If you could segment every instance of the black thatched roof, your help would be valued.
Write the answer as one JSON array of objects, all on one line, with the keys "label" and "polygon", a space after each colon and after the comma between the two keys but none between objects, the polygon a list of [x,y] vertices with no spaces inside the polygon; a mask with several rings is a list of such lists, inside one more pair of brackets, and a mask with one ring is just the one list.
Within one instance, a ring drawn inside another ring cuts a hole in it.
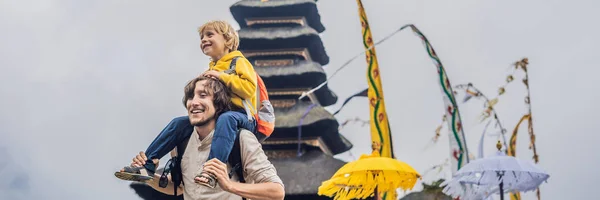
[{"label": "black thatched roof", "polygon": [[[311,141],[317,139],[313,137],[304,137],[304,133],[302,139],[308,141],[298,141],[296,133],[287,134],[288,137],[283,138],[281,137],[272,137],[267,139],[263,144],[263,149],[267,150],[288,151],[292,150],[297,152],[298,146],[298,142],[302,142],[301,147],[303,149],[317,149],[322,150],[325,154],[332,155],[336,155],[345,152],[349,150],[353,147],[352,143],[341,134],[336,134],[332,133],[328,134],[324,134],[320,139],[319,143],[319,147],[315,146]],[[279,132],[276,130],[272,136],[276,135],[280,136]]]},{"label": "black thatched roof", "polygon": [[[283,89],[284,88],[313,88],[326,81],[326,75],[323,69],[319,63],[306,61],[297,61],[295,64],[287,66],[273,66],[255,67],[255,69],[264,81],[267,88]],[[329,106],[335,104],[338,98],[336,94],[325,85],[316,91],[314,93],[319,102],[322,106]]]},{"label": "black thatched roof", "polygon": [[318,188],[322,182],[331,178],[335,172],[345,164],[343,161],[336,159],[317,150],[311,150],[299,157],[272,159],[270,160],[276,168],[278,174],[281,178],[285,186],[286,195],[313,195],[317,194]]},{"label": "black thatched roof", "polygon": [[[308,109],[311,103],[307,102],[298,102],[295,106],[288,108],[275,108],[275,114],[276,118],[275,127],[278,128],[296,128],[300,125],[304,127],[312,126],[316,125],[320,125],[319,129],[326,129],[337,130],[339,125],[335,117],[325,109],[320,106],[316,106],[312,107],[306,116],[301,124],[299,123],[301,118]],[[323,124],[317,124],[321,122]]]},{"label": "black thatched roof", "polygon": [[265,28],[254,28],[242,29],[238,31],[240,39],[240,44],[239,48],[241,51],[248,50],[282,49],[307,48],[310,54],[311,59],[323,65],[329,64],[329,58],[325,50],[322,40],[316,31],[309,27],[303,26],[301,27],[287,27]]},{"label": "black thatched roof", "polygon": [[[306,117],[304,118],[301,129],[301,137],[305,138],[320,137],[334,155],[347,151],[354,146],[344,137],[338,132],[339,125],[334,116],[322,107],[318,106],[314,106],[308,113]],[[275,108],[275,115],[276,117],[275,132],[269,137],[275,139],[279,139],[298,138],[298,128],[300,120],[302,116],[310,106],[310,103],[304,102],[300,102],[290,108]]]},{"label": "black thatched roof", "polygon": [[336,155],[345,152],[349,150],[353,147],[353,144],[346,138],[342,135],[338,133],[339,134],[328,134],[323,136],[323,139],[326,144],[332,152],[333,155]]},{"label": "black thatched roof", "polygon": [[328,89],[326,84],[325,86],[315,91],[314,93],[316,96],[321,106],[328,106],[332,105],[336,103],[338,98],[336,94],[332,91]]},{"label": "black thatched roof", "polygon": [[[307,91],[312,88],[306,87],[302,88],[298,88],[287,85],[281,85],[266,83],[265,80],[265,84],[269,91],[270,98],[273,100],[289,100],[298,101],[298,99],[302,93]],[[336,103],[338,98],[336,94],[327,87],[324,86],[315,91],[308,97],[303,98],[302,101],[310,101],[311,96],[315,96],[318,103],[322,106],[328,106],[332,105]],[[283,94],[275,94],[280,92]]]},{"label": "black thatched roof", "polygon": [[302,16],[306,18],[308,25],[320,33],[326,29],[321,22],[320,16],[316,5],[315,0],[274,0],[263,2],[259,0],[243,0],[234,4],[229,8],[234,18],[242,29],[248,27],[245,21],[245,18],[275,17]]},{"label": "black thatched roof", "polygon": [[304,76],[312,80],[297,81],[304,85],[311,86],[315,86],[321,83],[326,80],[326,75],[322,67],[319,63],[315,62],[305,61],[295,61],[293,65],[279,66],[265,66],[255,67],[255,69],[263,79],[270,79],[278,77],[284,77],[287,79],[293,76]]},{"label": "black thatched roof", "polygon": [[422,183],[423,187],[423,190],[419,192],[413,192],[409,194],[402,198],[400,199],[403,200],[452,200],[452,198],[441,191],[443,191],[443,187],[439,186],[444,182],[444,179],[440,179],[430,184]]}]

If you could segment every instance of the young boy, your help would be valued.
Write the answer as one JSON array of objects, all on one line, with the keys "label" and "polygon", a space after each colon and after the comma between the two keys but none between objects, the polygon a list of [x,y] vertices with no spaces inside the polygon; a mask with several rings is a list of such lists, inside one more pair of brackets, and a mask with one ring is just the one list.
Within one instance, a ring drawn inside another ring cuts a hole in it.
[{"label": "young boy", "polygon": [[[222,162],[226,163],[234,142],[238,129],[243,128],[256,133],[256,121],[249,119],[243,103],[245,100],[250,101],[251,109],[256,110],[256,88],[257,82],[256,73],[250,62],[237,49],[239,45],[239,37],[231,25],[223,21],[211,21],[197,28],[201,39],[200,47],[203,53],[211,58],[209,69],[200,75],[223,81],[231,93],[232,109],[218,116],[208,160],[216,158]],[[187,116],[182,116],[172,120],[154,140],[145,152],[148,159],[143,167],[136,167],[127,166],[119,172],[114,175],[123,180],[142,181],[152,179],[159,159],[175,148],[179,144],[192,134],[193,128]],[[214,188],[217,183],[214,175],[200,172],[196,179],[199,184]],[[235,71],[231,73],[225,73],[230,67],[232,60],[236,60]]]}]

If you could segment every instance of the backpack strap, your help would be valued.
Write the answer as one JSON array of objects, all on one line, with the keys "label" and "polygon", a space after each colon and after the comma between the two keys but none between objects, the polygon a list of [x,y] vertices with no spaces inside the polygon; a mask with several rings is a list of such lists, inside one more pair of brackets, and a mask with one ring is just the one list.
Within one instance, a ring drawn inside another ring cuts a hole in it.
[{"label": "backpack strap", "polygon": [[236,57],[232,58],[229,69],[224,71],[224,73],[229,74],[235,74],[236,72],[236,67],[237,59],[241,56],[234,56]]},{"label": "backpack strap", "polygon": [[183,178],[181,167],[181,159],[184,153],[190,138],[189,135],[183,142],[177,145],[176,149],[176,153],[177,155],[173,157],[168,161],[172,163],[170,169],[172,181],[174,185],[174,195],[177,196],[177,190],[180,185],[183,184]]},{"label": "backpack strap", "polygon": [[[229,163],[232,167],[230,172],[229,173],[229,177],[232,178],[234,172],[236,174],[240,183],[244,183],[246,182],[243,174],[244,167],[243,166],[241,155],[240,139],[241,133],[241,129],[239,129],[236,134],[238,135],[234,141],[234,144],[230,153],[228,160]],[[247,199],[242,197],[243,200]]]},{"label": "backpack strap", "polygon": [[[254,119],[254,117],[252,116],[255,112],[256,114],[258,112],[252,108],[250,101],[249,101],[246,99],[242,101],[243,106],[244,104],[244,108],[246,111],[247,117],[249,121],[255,120]],[[232,58],[229,69],[224,71],[224,73],[229,74],[236,74],[236,65],[238,58],[242,57],[240,56],[236,56]],[[257,96],[257,104],[259,101],[259,95],[255,95]],[[258,91],[258,84],[257,86],[257,93]]]},{"label": "backpack strap", "polygon": [[245,184],[245,180],[243,174],[243,166],[241,158],[241,151],[240,142],[241,130],[240,128],[236,134],[238,134],[237,135],[234,141],[232,149],[229,156],[228,161],[231,166],[232,167],[230,172],[229,173],[230,179],[233,175],[233,173],[236,173],[240,182]]}]

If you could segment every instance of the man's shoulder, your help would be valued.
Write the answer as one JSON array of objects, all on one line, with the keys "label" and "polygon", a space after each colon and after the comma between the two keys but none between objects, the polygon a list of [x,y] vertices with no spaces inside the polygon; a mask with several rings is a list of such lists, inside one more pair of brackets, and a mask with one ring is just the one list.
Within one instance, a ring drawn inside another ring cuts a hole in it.
[{"label": "man's shoulder", "polygon": [[245,175],[244,175],[246,182],[257,183],[264,183],[268,182],[277,183],[283,186],[284,185],[281,179],[278,175],[274,165],[270,162],[268,157],[265,153],[263,149],[261,144],[256,137],[253,132],[244,129],[240,129],[240,139],[241,153],[242,163],[244,167],[245,171]]},{"label": "man's shoulder", "polygon": [[240,133],[239,138],[240,136],[240,142],[247,143],[259,143],[254,133],[246,129],[242,129],[244,128],[240,129]]},{"label": "man's shoulder", "polygon": [[240,149],[243,153],[242,152],[242,156],[246,156],[264,153],[262,150],[262,145],[258,140],[255,134],[252,132],[246,129],[240,129],[240,132],[238,136],[239,137],[239,141]]},{"label": "man's shoulder", "polygon": [[251,135],[255,134],[250,131],[244,128],[240,128],[239,131],[240,129],[240,134],[253,134]]}]

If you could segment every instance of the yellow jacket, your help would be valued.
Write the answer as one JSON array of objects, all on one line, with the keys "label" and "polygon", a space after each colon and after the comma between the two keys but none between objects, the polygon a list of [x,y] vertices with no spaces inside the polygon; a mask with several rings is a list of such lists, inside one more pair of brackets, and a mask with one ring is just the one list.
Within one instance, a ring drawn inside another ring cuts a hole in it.
[{"label": "yellow jacket", "polygon": [[232,91],[231,98],[232,103],[240,109],[244,108],[242,101],[246,99],[250,100],[251,106],[256,110],[256,99],[257,75],[252,65],[243,55],[240,51],[234,51],[225,55],[219,60],[215,62],[213,61],[209,63],[209,70],[213,70],[223,72],[229,69],[231,61],[234,57],[239,56],[236,63],[236,73],[229,74],[225,73],[220,75],[220,80],[224,82],[227,87]]}]

